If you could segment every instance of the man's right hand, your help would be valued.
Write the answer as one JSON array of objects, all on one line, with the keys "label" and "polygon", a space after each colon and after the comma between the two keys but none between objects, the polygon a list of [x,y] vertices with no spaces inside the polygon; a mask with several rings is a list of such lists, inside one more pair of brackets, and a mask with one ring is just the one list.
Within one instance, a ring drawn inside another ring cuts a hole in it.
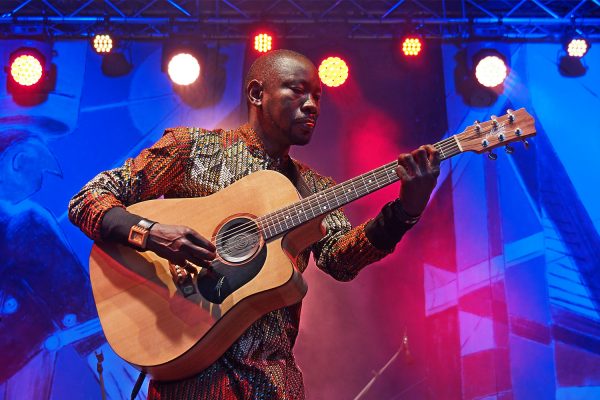
[{"label": "man's right hand", "polygon": [[156,223],[151,227],[147,241],[146,248],[174,264],[182,267],[189,272],[195,272],[189,270],[186,260],[200,267],[208,268],[211,262],[216,256],[216,248],[211,242],[192,229],[185,226],[175,225],[168,225]]}]

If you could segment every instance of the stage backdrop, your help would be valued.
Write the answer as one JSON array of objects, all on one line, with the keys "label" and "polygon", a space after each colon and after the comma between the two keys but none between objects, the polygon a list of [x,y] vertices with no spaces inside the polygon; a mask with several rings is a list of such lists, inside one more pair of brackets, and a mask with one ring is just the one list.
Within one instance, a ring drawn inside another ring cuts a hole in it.
[{"label": "stage backdrop", "polygon": [[[464,155],[444,164],[437,191],[422,221],[409,233],[393,255],[363,271],[352,283],[338,283],[312,265],[306,273],[310,291],[305,301],[296,353],[305,378],[308,399],[353,399],[400,346],[406,332],[411,354],[403,353],[376,379],[364,399],[553,399],[584,399],[600,397],[599,238],[598,180],[593,174],[594,151],[600,149],[599,124],[594,112],[599,109],[600,53],[594,47],[586,57],[590,69],[583,78],[563,78],[557,73],[557,45],[506,45],[512,69],[503,94],[490,106],[472,105],[474,93],[465,93],[461,65],[469,50],[463,46],[430,46],[418,65],[402,61],[393,42],[324,40],[318,43],[289,42],[284,45],[304,53],[317,63],[330,54],[344,57],[350,66],[350,80],[341,88],[324,90],[322,114],[312,143],[292,154],[338,182],[393,160],[399,152],[437,141],[491,115],[524,106],[537,118],[538,133],[528,152],[519,147],[512,157],[501,153],[495,163],[481,156]],[[112,353],[101,332],[88,283],[87,260],[91,243],[65,216],[70,197],[99,171],[117,166],[157,140],[167,126],[234,127],[245,120],[246,106],[241,99],[243,74],[255,56],[239,43],[211,43],[213,79],[201,104],[191,104],[180,97],[160,69],[161,45],[157,42],[126,44],[125,54],[134,67],[128,75],[109,79],[101,73],[101,58],[84,42],[55,42],[56,87],[45,103],[32,107],[18,107],[5,89],[6,73],[0,86],[0,255],[0,350],[4,357],[0,370],[0,399],[100,399],[96,353],[104,355],[104,382],[110,399],[127,398],[138,373]],[[397,184],[345,208],[355,224],[375,215],[398,191]],[[20,44],[14,41],[1,41],[0,50]]]}]

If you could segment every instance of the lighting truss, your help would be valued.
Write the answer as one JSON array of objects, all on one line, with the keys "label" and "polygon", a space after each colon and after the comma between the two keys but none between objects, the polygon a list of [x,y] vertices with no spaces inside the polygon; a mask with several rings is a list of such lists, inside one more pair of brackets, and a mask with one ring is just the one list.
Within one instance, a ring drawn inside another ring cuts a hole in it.
[{"label": "lighting truss", "polygon": [[108,27],[122,38],[141,39],[163,38],[175,34],[192,34],[201,38],[230,39],[246,39],[251,29],[267,21],[275,30],[275,35],[282,38],[319,38],[326,34],[358,39],[376,39],[397,38],[409,32],[419,34],[423,37],[445,40],[494,39],[557,41],[568,29],[575,30],[594,42],[600,39],[600,0],[581,0],[573,1],[539,0],[486,1],[476,0],[393,0],[270,0],[266,1],[238,0],[86,0],[77,1],[57,0],[6,1],[0,1],[0,35],[6,36],[43,34],[55,37],[74,38],[90,37],[97,30]]}]

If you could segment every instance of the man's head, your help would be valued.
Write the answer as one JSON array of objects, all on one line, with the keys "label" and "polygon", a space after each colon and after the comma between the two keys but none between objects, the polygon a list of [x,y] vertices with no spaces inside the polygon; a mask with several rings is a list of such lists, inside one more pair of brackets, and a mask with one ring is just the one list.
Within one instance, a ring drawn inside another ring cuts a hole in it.
[{"label": "man's head", "polygon": [[321,86],[317,71],[313,63],[306,57],[298,53],[288,50],[275,50],[257,59],[250,68],[245,81],[246,94],[249,110],[249,122],[262,137],[268,150],[272,150],[276,153],[287,150],[292,145],[303,145],[309,142],[320,112],[319,100],[321,95]]}]

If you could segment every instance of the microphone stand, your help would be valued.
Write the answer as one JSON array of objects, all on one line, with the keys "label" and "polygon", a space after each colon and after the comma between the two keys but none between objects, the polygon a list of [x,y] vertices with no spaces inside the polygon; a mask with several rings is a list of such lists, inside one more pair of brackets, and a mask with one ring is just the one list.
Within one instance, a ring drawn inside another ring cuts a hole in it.
[{"label": "microphone stand", "polygon": [[373,385],[377,379],[394,361],[401,353],[405,352],[406,363],[410,364],[414,362],[414,360],[409,350],[408,344],[408,340],[407,329],[405,328],[401,344],[399,348],[396,352],[388,361],[382,368],[377,371],[373,371],[374,375],[371,379],[361,391],[355,396],[353,400],[360,400],[368,391]]}]

